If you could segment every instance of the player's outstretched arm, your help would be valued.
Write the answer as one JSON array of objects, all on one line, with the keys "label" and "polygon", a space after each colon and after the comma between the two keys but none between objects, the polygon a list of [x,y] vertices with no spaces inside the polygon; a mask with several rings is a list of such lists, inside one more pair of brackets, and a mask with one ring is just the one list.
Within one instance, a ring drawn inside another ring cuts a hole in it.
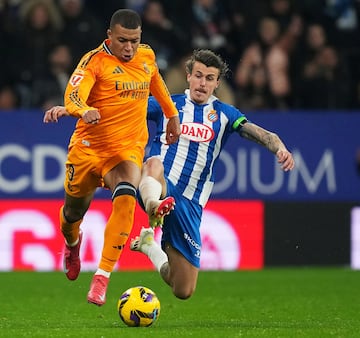
[{"label": "player's outstretched arm", "polygon": [[242,127],[239,132],[241,136],[247,139],[255,142],[264,146],[270,151],[275,154],[283,170],[286,171],[292,170],[294,168],[295,164],[292,154],[287,149],[285,145],[276,133],[271,132],[251,122],[246,122]]},{"label": "player's outstretched arm", "polygon": [[69,116],[69,114],[66,110],[64,106],[56,106],[52,107],[46,111],[45,110],[43,121],[44,123],[57,122],[58,122],[58,119],[63,116]]},{"label": "player's outstretched arm", "polygon": [[[44,115],[43,121],[44,123],[55,122],[57,123],[59,118],[63,116],[70,116],[70,115],[64,106],[54,106],[46,111]],[[99,111],[96,109],[90,109],[83,114],[82,117],[85,123],[90,124],[98,124],[100,120],[101,117]]]}]

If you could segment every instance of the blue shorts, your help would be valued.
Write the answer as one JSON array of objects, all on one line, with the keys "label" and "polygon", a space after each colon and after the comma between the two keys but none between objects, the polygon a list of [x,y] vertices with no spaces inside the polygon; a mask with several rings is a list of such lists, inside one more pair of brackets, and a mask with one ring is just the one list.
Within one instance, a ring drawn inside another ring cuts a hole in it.
[{"label": "blue shorts", "polygon": [[[172,196],[175,200],[175,209],[168,215],[164,217],[164,224],[162,230],[163,231],[161,241],[162,248],[164,249],[165,243],[169,243],[174,248],[178,251],[195,267],[200,268],[201,243],[200,230],[201,219],[203,210],[201,206],[185,198],[170,181],[166,180],[167,186],[167,196]],[[139,198],[140,205],[144,208],[141,198]]]}]

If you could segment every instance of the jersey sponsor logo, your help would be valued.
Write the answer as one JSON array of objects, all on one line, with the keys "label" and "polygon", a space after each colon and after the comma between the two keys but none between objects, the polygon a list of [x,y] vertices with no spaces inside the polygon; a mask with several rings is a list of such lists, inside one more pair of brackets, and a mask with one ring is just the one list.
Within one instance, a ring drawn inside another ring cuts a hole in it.
[{"label": "jersey sponsor logo", "polygon": [[189,243],[191,245],[197,249],[197,250],[201,250],[201,246],[194,240],[192,239],[190,235],[184,232],[184,239],[186,239]]},{"label": "jersey sponsor logo", "polygon": [[141,90],[146,91],[150,89],[150,82],[148,81],[115,81],[115,90],[121,91],[120,90],[126,91],[135,90]]},{"label": "jersey sponsor logo", "polygon": [[74,87],[78,86],[83,78],[83,75],[78,73],[74,73],[71,77],[69,83],[70,81],[70,84]]},{"label": "jersey sponsor logo", "polygon": [[214,133],[213,129],[206,125],[200,123],[190,122],[185,122],[181,124],[181,133],[183,137],[191,141],[198,142],[207,142],[211,141],[214,137]]}]

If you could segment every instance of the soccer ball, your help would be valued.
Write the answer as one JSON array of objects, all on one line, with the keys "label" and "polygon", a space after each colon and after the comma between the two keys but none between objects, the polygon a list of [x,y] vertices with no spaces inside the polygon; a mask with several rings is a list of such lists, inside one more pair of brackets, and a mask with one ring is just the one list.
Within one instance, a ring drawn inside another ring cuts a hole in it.
[{"label": "soccer ball", "polygon": [[134,327],[135,326],[149,326],[153,324],[158,318],[160,313],[160,302],[155,293],[150,289],[146,287],[142,286],[137,286],[128,289],[123,293],[118,301],[117,307],[119,315],[122,320],[126,325]]}]

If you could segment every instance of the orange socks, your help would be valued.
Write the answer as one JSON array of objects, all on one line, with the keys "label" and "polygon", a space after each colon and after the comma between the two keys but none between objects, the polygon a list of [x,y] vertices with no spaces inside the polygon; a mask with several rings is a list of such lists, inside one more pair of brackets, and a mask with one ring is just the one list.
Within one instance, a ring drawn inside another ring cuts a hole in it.
[{"label": "orange socks", "polygon": [[135,197],[130,195],[125,194],[117,196],[113,199],[113,207],[111,215],[106,225],[104,237],[104,243],[101,260],[99,266],[100,269],[110,272],[112,271],[119,258],[131,232],[133,224],[136,201]]},{"label": "orange socks", "polygon": [[82,221],[82,219],[79,220],[73,223],[68,223],[64,216],[63,211],[63,205],[60,209],[59,215],[60,223],[60,228],[63,235],[68,245],[71,246],[75,245],[77,242],[79,237],[80,225]]}]

